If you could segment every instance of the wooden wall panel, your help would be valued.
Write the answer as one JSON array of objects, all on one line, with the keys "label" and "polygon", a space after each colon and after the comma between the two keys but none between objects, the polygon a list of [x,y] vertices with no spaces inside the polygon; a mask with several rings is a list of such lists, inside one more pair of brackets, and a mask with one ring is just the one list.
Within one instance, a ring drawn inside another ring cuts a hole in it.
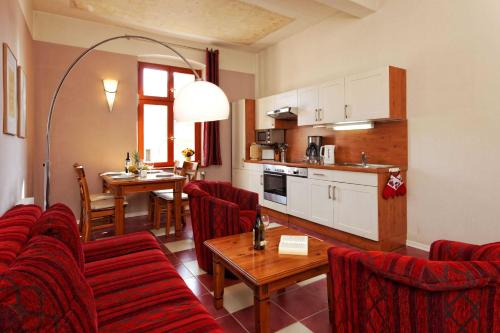
[{"label": "wooden wall panel", "polygon": [[308,127],[298,127],[286,130],[286,141],[289,145],[287,156],[288,160],[292,162],[300,161],[304,159],[307,146],[307,137],[313,135],[318,135],[323,136],[323,144],[332,144],[336,145],[335,156],[337,162],[351,162],[360,163],[361,152],[365,152],[368,158],[368,163],[387,164],[392,164],[402,166],[408,166],[408,145],[407,120],[402,121],[377,122],[374,129],[349,131],[333,131],[329,129]]}]

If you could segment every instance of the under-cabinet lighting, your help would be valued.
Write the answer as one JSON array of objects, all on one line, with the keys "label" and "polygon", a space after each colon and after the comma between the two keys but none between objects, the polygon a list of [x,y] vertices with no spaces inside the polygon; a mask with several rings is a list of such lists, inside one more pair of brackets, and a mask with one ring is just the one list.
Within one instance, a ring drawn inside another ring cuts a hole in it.
[{"label": "under-cabinet lighting", "polygon": [[345,130],[356,130],[369,129],[373,129],[374,127],[374,122],[372,121],[357,121],[355,122],[344,122],[333,124],[331,128],[334,130],[338,131]]}]

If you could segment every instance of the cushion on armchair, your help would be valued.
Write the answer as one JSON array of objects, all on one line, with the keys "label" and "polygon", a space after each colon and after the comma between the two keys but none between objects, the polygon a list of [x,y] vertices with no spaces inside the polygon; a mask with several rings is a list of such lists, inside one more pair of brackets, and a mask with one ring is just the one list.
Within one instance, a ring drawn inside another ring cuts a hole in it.
[{"label": "cushion on armchair", "polygon": [[0,332],[97,332],[97,317],[95,304],[92,292],[75,261],[74,256],[63,243],[51,237],[43,236],[36,236],[30,240],[11,266],[2,275],[0,281]]},{"label": "cushion on armchair", "polygon": [[484,261],[500,261],[500,242],[493,242],[495,243],[491,243],[480,246],[474,251],[471,257],[471,260]]},{"label": "cushion on armchair", "polygon": [[240,231],[241,233],[248,232],[252,231],[253,227],[254,227],[256,218],[257,212],[253,210],[240,210],[240,218],[239,216],[240,224]]}]

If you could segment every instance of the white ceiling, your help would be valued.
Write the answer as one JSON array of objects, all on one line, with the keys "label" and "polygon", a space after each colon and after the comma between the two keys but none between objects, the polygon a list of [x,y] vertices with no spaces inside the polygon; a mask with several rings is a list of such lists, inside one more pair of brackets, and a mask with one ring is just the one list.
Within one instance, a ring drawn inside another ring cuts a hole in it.
[{"label": "white ceiling", "polygon": [[318,23],[328,17],[337,14],[338,10],[329,5],[312,0],[33,0],[33,9],[38,11],[130,28],[177,38],[223,46],[230,46],[250,50],[259,50],[277,42]]}]

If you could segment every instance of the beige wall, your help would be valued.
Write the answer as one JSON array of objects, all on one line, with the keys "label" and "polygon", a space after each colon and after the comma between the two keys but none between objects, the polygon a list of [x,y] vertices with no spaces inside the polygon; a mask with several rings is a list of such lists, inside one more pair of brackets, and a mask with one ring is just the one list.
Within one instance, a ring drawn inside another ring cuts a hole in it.
[{"label": "beige wall", "polygon": [[[24,196],[31,196],[32,192],[31,179],[32,179],[31,164],[31,153],[34,136],[33,124],[34,106],[33,100],[34,92],[33,80],[34,76],[32,63],[33,59],[32,46],[32,39],[27,25],[20,7],[16,0],[2,0],[0,3],[0,42],[6,42],[9,46],[16,57],[18,64],[24,68],[27,76],[27,139],[22,139],[0,133],[0,181],[0,215]],[[3,79],[0,79],[0,124],[3,124]],[[2,64],[3,54],[3,50],[0,54],[0,64]],[[23,194],[23,183],[25,190]]]},{"label": "beige wall", "polygon": [[[84,164],[91,192],[101,192],[101,184],[97,174],[107,170],[121,170],[127,151],[132,152],[136,150],[137,90],[137,57],[97,51],[87,56],[74,70],[66,81],[60,93],[54,112],[52,126],[51,176],[51,203],[63,202],[69,205],[76,213],[79,209],[79,194],[75,175],[72,165],[75,161]],[[35,59],[36,75],[37,139],[35,152],[35,183],[37,203],[41,204],[43,196],[43,168],[46,118],[54,89],[67,66],[82,50],[77,48],[42,42],[35,42],[36,61]],[[109,112],[103,89],[102,78],[116,78],[119,83],[113,111]],[[138,209],[132,201],[129,211]]]},{"label": "beige wall", "polygon": [[499,218],[498,189],[500,185],[497,168],[500,163],[500,115],[498,99],[500,88],[500,40],[497,35],[500,30],[500,2],[493,0],[478,1],[460,0],[383,0],[378,12],[363,19],[355,19],[344,16],[329,19],[260,53],[258,83],[260,96],[276,93],[347,73],[365,70],[385,64],[397,65],[407,69],[409,145],[408,197],[408,239],[412,245],[429,244],[434,240],[444,238],[481,243],[499,240]]},{"label": "beige wall", "polygon": [[[70,75],[60,93],[53,118],[52,130],[51,177],[51,203],[62,202],[67,204],[77,213],[79,209],[79,194],[72,163],[77,162],[84,164],[91,193],[101,191],[101,184],[98,174],[105,171],[122,169],[126,151],[136,151],[137,101],[137,57],[101,51],[96,51],[83,60]],[[37,134],[35,174],[35,182],[38,204],[43,199],[43,170],[41,166],[44,160],[45,128],[47,114],[53,90],[66,67],[83,49],[44,42],[35,42],[36,62],[36,79],[37,93],[36,97],[37,115]],[[220,85],[226,92],[231,100],[254,96],[254,75],[230,71],[222,70],[220,74]],[[223,121],[221,125],[221,142],[223,165],[219,167],[206,168],[207,178],[212,179],[230,180],[230,121]],[[102,79],[110,77],[119,80],[118,91],[113,111],[109,113],[103,90]],[[147,195],[142,195],[128,196],[129,206],[126,210],[127,214],[138,214],[147,210]]]}]

